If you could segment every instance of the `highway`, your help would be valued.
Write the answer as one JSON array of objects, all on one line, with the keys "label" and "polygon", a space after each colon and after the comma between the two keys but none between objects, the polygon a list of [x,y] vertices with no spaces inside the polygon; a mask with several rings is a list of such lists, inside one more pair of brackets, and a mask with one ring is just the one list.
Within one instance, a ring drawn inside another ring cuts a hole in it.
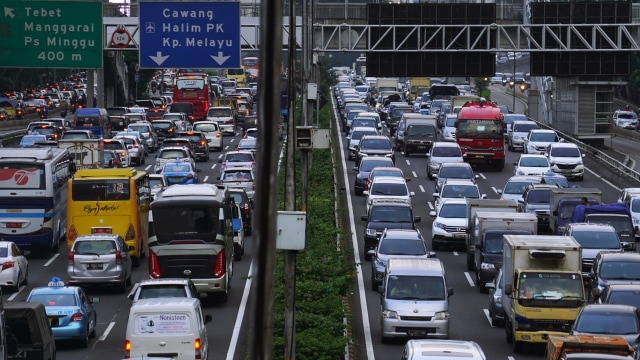
[{"label": "highway", "polygon": [[[382,345],[380,341],[380,295],[369,288],[371,264],[362,257],[364,225],[359,216],[365,213],[364,197],[353,195],[354,173],[351,169],[355,164],[347,159],[345,138],[342,132],[337,144],[342,151],[341,165],[344,174],[343,187],[348,203],[343,208],[348,209],[350,221],[345,224],[352,233],[353,249],[353,263],[359,270],[352,297],[355,344],[358,358],[367,360],[399,358],[404,341]],[[532,353],[513,355],[510,344],[506,344],[504,328],[492,328],[488,319],[488,295],[479,292],[465,266],[465,254],[459,250],[446,249],[437,252],[437,257],[444,262],[448,280],[455,292],[450,304],[451,320],[451,339],[475,340],[481,345],[489,359],[539,359],[543,352],[541,347],[534,348]],[[232,289],[227,303],[204,302],[205,312],[213,315],[213,321],[207,325],[210,348],[209,359],[241,359],[245,357],[246,345],[246,324],[241,323],[248,315],[244,306],[247,300],[249,287],[247,278],[252,260],[252,242],[250,236],[246,242],[245,255],[241,262],[235,262]],[[95,288],[88,291],[90,297],[98,297],[101,301],[96,305],[98,313],[97,338],[90,341],[89,349],[81,349],[72,344],[58,344],[58,358],[67,360],[102,360],[121,359],[124,354],[125,329],[130,303],[126,296],[108,288]],[[422,221],[417,225],[430,246],[432,220],[428,213],[433,207],[433,182],[426,177],[427,157],[418,155],[407,157],[398,152],[396,163],[411,180],[408,184],[410,191],[417,193],[412,201],[415,215],[421,215]],[[66,245],[62,245],[58,253],[40,258],[30,258],[29,285],[16,292],[2,295],[5,301],[17,301],[24,300],[32,288],[46,285],[52,276],[66,278],[67,254]],[[487,168],[476,169],[480,177],[478,183],[482,194],[487,194],[488,198],[499,198],[496,190],[502,188],[506,181],[513,173],[513,164],[520,154],[508,151],[505,169],[499,173]],[[604,181],[594,172],[588,171],[580,187],[596,187],[602,190],[604,202],[614,202],[620,190]],[[198,163],[200,181],[215,182],[219,171],[217,162],[222,153],[212,152],[210,161]],[[512,96],[501,91],[501,87],[493,87],[495,91],[492,99],[503,104],[511,104]],[[134,273],[134,282],[147,278],[147,265],[145,261]],[[239,137],[224,137],[225,150],[234,149]],[[155,154],[150,154],[143,166],[137,168],[151,172]],[[516,111],[521,111],[525,105],[516,98]],[[615,138],[614,147],[621,140]]]}]

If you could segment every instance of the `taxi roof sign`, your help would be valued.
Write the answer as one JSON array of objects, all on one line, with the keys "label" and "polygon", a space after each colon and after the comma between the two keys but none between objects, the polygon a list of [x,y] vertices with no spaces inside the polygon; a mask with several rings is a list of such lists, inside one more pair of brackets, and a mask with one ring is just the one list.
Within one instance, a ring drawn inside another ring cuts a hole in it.
[{"label": "taxi roof sign", "polygon": [[67,285],[58,277],[55,277],[55,275],[48,284],[47,286],[50,287],[63,287]]}]

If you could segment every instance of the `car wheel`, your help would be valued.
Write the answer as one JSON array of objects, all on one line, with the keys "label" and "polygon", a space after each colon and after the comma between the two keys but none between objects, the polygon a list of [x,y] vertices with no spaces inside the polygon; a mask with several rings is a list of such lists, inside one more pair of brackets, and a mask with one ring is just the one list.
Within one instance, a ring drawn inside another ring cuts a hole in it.
[{"label": "car wheel", "polygon": [[491,306],[489,309],[490,322],[493,327],[498,327],[498,322],[495,318],[495,316],[491,310]]},{"label": "car wheel", "polygon": [[119,284],[118,285],[118,289],[120,293],[126,293],[127,291],[127,283],[126,279]]},{"label": "car wheel", "polygon": [[474,265],[473,256],[468,254],[467,255],[467,259],[466,263],[468,271],[473,271],[474,269]]},{"label": "car wheel", "polygon": [[507,321],[505,324],[505,328],[506,342],[510,344],[513,342],[513,335],[510,329],[511,329],[511,325]]},{"label": "car wheel", "polygon": [[410,155],[410,154],[407,147],[405,145],[403,149],[403,150],[405,157],[409,157]]},{"label": "car wheel", "polygon": [[476,283],[479,289],[480,293],[487,293],[487,289],[484,283],[481,283],[481,280],[479,276],[479,272],[480,271],[476,272]]},{"label": "car wheel", "polygon": [[86,332],[84,336],[80,341],[79,339],[79,344],[81,348],[87,348],[89,343],[89,335],[90,333],[89,326],[87,326]]},{"label": "car wheel", "polygon": [[96,327],[97,319],[94,319],[93,324],[92,330],[91,331],[89,335],[90,338],[95,338],[96,336]]},{"label": "car wheel", "polygon": [[372,272],[371,284],[371,288],[373,291],[377,291],[379,285],[378,284],[375,280],[374,278],[375,276],[375,272]]},{"label": "car wheel", "polygon": [[132,283],[132,274],[129,274],[129,275],[126,280],[126,286],[130,286]]},{"label": "car wheel", "polygon": [[143,156],[140,161],[141,161],[141,165],[144,165],[146,161],[146,160],[145,156]]},{"label": "car wheel", "polygon": [[520,341],[516,341],[514,338],[513,343],[513,352],[517,354],[522,353],[523,351],[524,346],[524,342]]},{"label": "car wheel", "polygon": [[233,255],[234,257],[234,261],[241,261],[242,257],[242,249],[241,249],[239,244],[234,244],[234,251]]},{"label": "car wheel", "polygon": [[245,235],[247,236],[251,236],[252,230],[251,226],[250,226],[246,228],[245,229]]}]

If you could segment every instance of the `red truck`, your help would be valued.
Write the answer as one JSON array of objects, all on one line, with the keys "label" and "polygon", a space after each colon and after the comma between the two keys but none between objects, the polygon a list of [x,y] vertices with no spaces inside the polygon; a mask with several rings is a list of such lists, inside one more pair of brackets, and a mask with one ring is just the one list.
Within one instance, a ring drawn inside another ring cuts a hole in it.
[{"label": "red truck", "polygon": [[496,104],[482,98],[478,100],[467,102],[460,110],[456,124],[456,141],[460,146],[465,162],[473,164],[485,164],[493,166],[497,171],[501,171],[504,167],[505,161],[505,155],[503,131],[504,116]]}]

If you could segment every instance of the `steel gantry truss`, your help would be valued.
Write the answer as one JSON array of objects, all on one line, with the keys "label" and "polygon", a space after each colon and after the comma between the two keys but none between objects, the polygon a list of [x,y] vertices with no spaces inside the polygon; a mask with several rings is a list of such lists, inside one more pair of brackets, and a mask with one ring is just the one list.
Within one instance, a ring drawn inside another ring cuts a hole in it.
[{"label": "steel gantry truss", "polygon": [[640,24],[610,24],[510,25],[491,24],[487,25],[384,25],[314,24],[316,46],[313,51],[332,52],[366,51],[371,52],[423,51],[457,52],[462,51],[470,52],[521,51],[535,52],[556,51],[640,51],[639,39]]}]

